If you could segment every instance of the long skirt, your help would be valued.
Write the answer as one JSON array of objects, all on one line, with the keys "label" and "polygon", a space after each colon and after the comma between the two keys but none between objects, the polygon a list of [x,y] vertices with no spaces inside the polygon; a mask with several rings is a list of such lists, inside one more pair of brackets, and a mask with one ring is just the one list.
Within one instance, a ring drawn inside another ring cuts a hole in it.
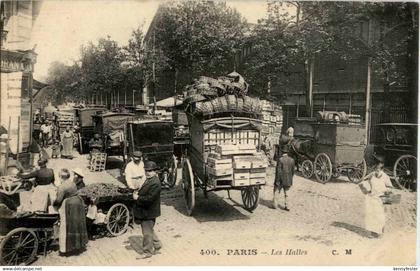
[{"label": "long skirt", "polygon": [[383,205],[382,200],[378,197],[367,195],[365,197],[365,230],[373,232],[379,234],[383,234],[383,229],[385,225],[386,219],[385,213]]},{"label": "long skirt", "polygon": [[54,199],[56,191],[56,187],[54,185],[50,184],[48,185],[39,185],[35,187],[33,192],[32,193],[30,201],[30,211],[35,212],[48,212],[48,207],[52,202]]},{"label": "long skirt", "polygon": [[86,225],[85,210],[83,200],[78,196],[74,196],[64,200],[60,209],[59,210],[60,219],[59,242],[59,248],[60,252],[65,253],[79,250],[85,247],[88,242],[87,228]]},{"label": "long skirt", "polygon": [[63,145],[62,156],[70,157],[72,156],[73,144],[73,138],[71,137],[64,137],[62,143]]}]

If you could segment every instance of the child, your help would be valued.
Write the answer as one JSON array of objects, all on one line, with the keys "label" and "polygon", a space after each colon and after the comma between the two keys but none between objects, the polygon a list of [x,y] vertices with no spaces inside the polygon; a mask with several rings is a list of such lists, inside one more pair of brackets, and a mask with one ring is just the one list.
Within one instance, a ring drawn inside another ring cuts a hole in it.
[{"label": "child", "polygon": [[52,149],[52,153],[51,158],[56,159],[54,158],[58,158],[58,156],[60,153],[60,145],[58,141],[54,139],[53,142]]}]

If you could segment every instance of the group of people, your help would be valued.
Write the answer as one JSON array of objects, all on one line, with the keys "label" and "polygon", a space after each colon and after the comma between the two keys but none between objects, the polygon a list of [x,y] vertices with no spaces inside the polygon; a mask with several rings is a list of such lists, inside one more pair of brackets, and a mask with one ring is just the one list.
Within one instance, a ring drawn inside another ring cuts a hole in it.
[{"label": "group of people", "polygon": [[[374,170],[366,176],[360,186],[365,198],[364,205],[365,209],[364,226],[368,234],[368,237],[377,238],[381,236],[384,232],[386,218],[383,203],[383,197],[391,192],[390,190],[393,186],[389,176],[384,171],[385,159],[383,155],[377,154],[374,155],[375,163]],[[291,126],[287,131],[287,135],[281,140],[280,154],[275,156],[276,164],[273,195],[273,208],[275,209],[279,208],[278,197],[283,190],[284,194],[284,210],[290,211],[287,200],[288,196],[287,193],[293,184],[293,179],[297,166],[294,158],[289,155],[290,149],[289,150],[290,144],[293,141],[294,131]]]},{"label": "group of people", "polygon": [[85,209],[83,200],[77,195],[77,191],[85,186],[84,181],[84,175],[82,169],[73,169],[73,179],[70,178],[71,174],[69,170],[64,168],[59,171],[58,178],[55,177],[54,170],[47,167],[48,160],[42,157],[38,162],[39,168],[29,173],[19,173],[18,176],[23,179],[32,180],[33,186],[34,187],[30,198],[29,206],[22,206],[18,207],[20,214],[33,213],[59,213],[60,217],[59,235],[59,243],[60,253],[65,254],[72,253],[83,249],[87,242],[87,235],[85,215]]}]

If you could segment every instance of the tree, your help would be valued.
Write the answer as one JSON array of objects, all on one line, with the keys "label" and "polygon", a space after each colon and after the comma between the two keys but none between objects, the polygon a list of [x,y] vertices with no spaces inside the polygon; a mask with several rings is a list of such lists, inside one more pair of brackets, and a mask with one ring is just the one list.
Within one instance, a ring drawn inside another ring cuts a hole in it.
[{"label": "tree", "polygon": [[[302,89],[309,90],[308,77],[314,58],[321,56],[330,56],[347,61],[354,59],[367,58],[371,59],[375,74],[381,78],[384,83],[385,94],[393,81],[391,78],[398,78],[399,84],[408,73],[402,69],[401,60],[407,57],[410,53],[406,46],[416,43],[418,24],[417,20],[418,6],[412,3],[391,3],[341,2],[284,2],[275,0],[268,3],[267,18],[260,21],[252,33],[253,52],[245,63],[245,74],[252,79],[251,84],[256,84],[261,94],[265,92],[265,86],[268,81],[281,82],[285,85],[294,78],[298,77],[303,82]],[[380,29],[379,38],[371,33],[371,39],[369,43],[359,30],[358,26],[369,21],[377,22]],[[411,66],[416,67],[415,58],[411,57],[413,63]],[[285,11],[293,9],[293,16]],[[263,71],[264,77],[258,74]]]},{"label": "tree", "polygon": [[155,26],[154,44],[152,53],[156,55],[156,50],[160,50],[161,54],[165,59],[167,66],[174,71],[176,70],[187,75],[184,82],[180,82],[180,84],[190,83],[192,79],[204,74],[211,76],[223,74],[231,71],[235,68],[234,61],[235,54],[241,49],[248,26],[246,22],[236,10],[227,7],[225,3],[199,0],[201,1],[190,1],[168,2],[160,7],[160,19]]}]

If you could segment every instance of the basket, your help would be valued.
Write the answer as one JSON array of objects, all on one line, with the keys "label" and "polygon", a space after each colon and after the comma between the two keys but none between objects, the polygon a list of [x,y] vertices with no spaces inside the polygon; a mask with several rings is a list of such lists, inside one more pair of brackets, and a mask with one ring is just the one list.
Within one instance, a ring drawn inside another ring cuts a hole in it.
[{"label": "basket", "polygon": [[243,97],[243,110],[247,112],[252,112],[253,100],[251,97],[247,96]]},{"label": "basket", "polygon": [[215,88],[210,88],[208,89],[204,89],[201,91],[201,95],[211,97],[217,97],[218,95],[218,90]]},{"label": "basket", "polygon": [[210,101],[213,107],[213,111],[216,112],[224,112],[223,108],[223,104],[221,103],[220,98],[216,98]]},{"label": "basket", "polygon": [[208,114],[209,114],[213,113],[213,107],[211,102],[209,101],[205,102],[203,104],[203,113]]},{"label": "basket", "polygon": [[195,105],[195,113],[203,113],[204,111],[204,103],[202,102],[197,102]]},{"label": "basket", "polygon": [[233,95],[228,95],[226,96],[227,104],[228,108],[226,108],[230,111],[236,111],[237,107],[236,102],[236,97]]},{"label": "basket", "polygon": [[238,112],[242,112],[244,109],[244,101],[242,97],[237,97],[237,110]]},{"label": "basket", "polygon": [[225,112],[223,111],[228,111],[228,103],[226,98],[224,97],[226,96],[221,96],[223,97],[219,97],[218,99],[221,105],[222,111]]},{"label": "basket", "polygon": [[255,97],[252,102],[252,112],[253,112],[257,113],[261,111],[261,107],[259,99],[255,99]]}]

